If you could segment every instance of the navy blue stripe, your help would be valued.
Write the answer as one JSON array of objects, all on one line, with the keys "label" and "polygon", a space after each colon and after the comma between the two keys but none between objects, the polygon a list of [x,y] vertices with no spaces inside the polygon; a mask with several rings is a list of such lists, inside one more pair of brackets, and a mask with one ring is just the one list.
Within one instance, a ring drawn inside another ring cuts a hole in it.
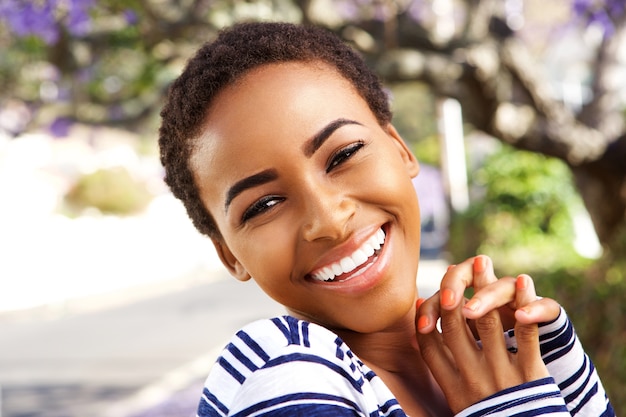
[{"label": "navy blue stripe", "polygon": [[241,384],[245,381],[245,377],[231,365],[231,363],[227,361],[224,357],[220,357],[218,361],[218,362],[226,372],[227,372],[236,380]]},{"label": "navy blue stripe", "polygon": [[571,415],[575,415],[589,402],[591,398],[597,394],[598,390],[598,385],[599,384],[595,383],[592,388],[593,389],[589,390],[585,396],[581,401],[575,408],[570,411]]},{"label": "navy blue stripe", "polygon": [[287,342],[290,343],[291,339],[291,336],[288,327],[282,322],[280,318],[275,318],[270,319],[273,323],[283,334],[284,335]]},{"label": "navy blue stripe", "polygon": [[380,411],[386,414],[389,412],[390,408],[394,407],[399,405],[398,401],[394,398],[395,399],[391,399],[381,406],[379,408]]},{"label": "navy blue stripe", "polygon": [[[492,412],[508,408],[528,402],[537,401],[542,399],[560,396],[558,392],[553,391],[551,392],[543,392],[534,395],[521,398],[516,401],[512,401],[504,404],[499,403],[483,408],[466,417],[477,417],[487,415]],[[481,401],[486,401],[492,399],[496,399],[501,396],[512,393],[524,390],[524,389],[554,383],[554,379],[552,377],[548,377],[533,381],[521,385],[505,389],[493,395],[486,398]]]},{"label": "navy blue stripe", "polygon": [[264,368],[280,366],[292,362],[302,362],[315,363],[326,367],[327,368],[340,375],[352,385],[352,387],[360,393],[362,393],[363,377],[356,380],[340,366],[323,358],[318,356],[300,353],[293,353],[278,357],[267,362]]},{"label": "navy blue stripe", "polygon": [[607,403],[607,406],[606,411],[599,417],[615,417],[615,412],[612,406],[609,402],[608,397],[605,396],[605,399]]},{"label": "navy blue stripe", "polygon": [[198,415],[203,416],[211,417],[216,416],[221,416],[214,407],[217,407],[222,414],[228,414],[229,410],[223,403],[218,400],[216,396],[211,393],[207,388],[203,388],[203,394],[206,399],[202,398],[199,404],[198,409]]},{"label": "navy blue stripe", "polygon": [[516,414],[511,414],[510,417],[530,417],[552,413],[563,412],[567,413],[567,408],[563,405],[561,406],[555,405],[553,406],[548,406],[537,409],[526,410],[520,413]]},{"label": "navy blue stripe", "polygon": [[303,343],[305,347],[310,347],[309,331],[309,327],[310,323],[308,322],[303,321],[302,324],[302,333]]},{"label": "navy blue stripe", "polygon": [[246,356],[234,345],[232,343],[227,346],[227,350],[241,363],[249,369],[249,370],[254,371],[258,369],[258,367]]},{"label": "navy blue stripe", "polygon": [[334,342],[337,347],[336,349],[336,353],[335,354],[338,359],[343,360],[344,358],[344,352],[342,348],[343,344],[344,344],[342,340],[338,337],[337,337]]},{"label": "navy blue stripe", "polygon": [[261,346],[244,331],[239,331],[236,335],[239,339],[243,341],[257,356],[265,362],[270,358],[268,354],[260,347]]},{"label": "navy blue stripe", "polygon": [[286,318],[288,326],[289,326],[289,343],[295,345],[301,345],[301,341],[300,337],[299,326],[298,320],[292,317],[288,316]]},{"label": "navy blue stripe", "polygon": [[[281,396],[260,402],[251,406],[232,416],[233,417],[247,416],[251,414],[260,412],[259,415],[284,416],[355,416],[360,416],[358,405],[348,399],[341,397],[332,395],[317,393],[295,393]],[[344,406],[319,403],[315,403],[315,401],[333,401]],[[306,400],[308,403],[298,404],[289,404],[290,402]],[[303,410],[307,409],[307,414],[297,413],[293,413],[297,409]],[[262,411],[272,407],[272,410],[264,413]]]},{"label": "navy blue stripe", "polygon": [[545,337],[540,338],[540,343],[541,351],[542,355],[554,350],[558,349],[559,347],[574,343],[575,338],[574,335],[574,328],[569,321],[566,326],[558,331],[545,335]]},{"label": "navy blue stripe", "polygon": [[577,398],[584,392],[587,387],[592,376],[592,372],[588,372],[586,377],[584,381],[580,384],[578,388],[571,393],[566,397],[565,398],[566,403],[569,403],[573,401]]},{"label": "navy blue stripe", "polygon": [[[585,354],[582,366],[570,377],[560,383],[559,386],[560,390],[562,391],[566,390],[569,386],[573,385],[583,374],[587,369],[590,363],[588,358]],[[588,372],[592,374],[592,369]],[[591,364],[592,368],[594,366]]]}]

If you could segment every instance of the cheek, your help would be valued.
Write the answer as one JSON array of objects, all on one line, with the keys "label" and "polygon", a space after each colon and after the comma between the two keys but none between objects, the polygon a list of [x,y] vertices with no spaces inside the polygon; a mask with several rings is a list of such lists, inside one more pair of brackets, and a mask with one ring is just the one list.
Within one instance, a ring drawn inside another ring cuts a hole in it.
[{"label": "cheek", "polygon": [[238,258],[244,267],[258,284],[262,287],[270,286],[285,279],[289,279],[291,273],[293,250],[294,246],[293,239],[293,228],[268,226],[252,235],[247,235],[242,238],[237,248],[237,252]]}]

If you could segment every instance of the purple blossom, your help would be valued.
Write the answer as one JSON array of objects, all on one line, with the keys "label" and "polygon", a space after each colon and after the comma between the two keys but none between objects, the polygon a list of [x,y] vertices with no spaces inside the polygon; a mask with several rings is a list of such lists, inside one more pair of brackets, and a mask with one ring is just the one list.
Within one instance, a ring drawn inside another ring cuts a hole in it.
[{"label": "purple blossom", "polygon": [[71,119],[66,117],[58,117],[53,121],[49,127],[50,133],[56,138],[60,138],[68,136],[71,127],[73,123]]},{"label": "purple blossom", "polygon": [[69,0],[65,1],[53,0],[45,0],[38,2],[26,0],[2,0],[0,7],[0,22],[5,22],[8,28],[18,37],[37,36],[49,44],[54,44],[59,40],[61,27],[65,27],[69,33],[75,36],[82,36],[90,30],[90,19],[89,12],[91,8],[95,6],[95,0]]},{"label": "purple blossom", "polygon": [[123,13],[124,17],[126,21],[129,25],[133,25],[137,24],[139,19],[137,14],[134,10],[130,9],[126,9]]}]

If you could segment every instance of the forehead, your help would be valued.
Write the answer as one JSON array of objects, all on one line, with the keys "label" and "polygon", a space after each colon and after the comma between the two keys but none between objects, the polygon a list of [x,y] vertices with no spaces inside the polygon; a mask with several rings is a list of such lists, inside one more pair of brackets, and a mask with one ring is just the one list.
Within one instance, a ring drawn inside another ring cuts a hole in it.
[{"label": "forehead", "polygon": [[204,194],[209,183],[219,187],[221,182],[259,170],[276,152],[283,153],[299,150],[301,144],[319,129],[331,121],[341,117],[356,120],[364,124],[370,123],[377,124],[375,116],[350,82],[339,74],[334,68],[322,63],[289,62],[262,66],[246,74],[234,84],[227,87],[217,95],[208,112],[202,133],[196,141],[190,165]]}]

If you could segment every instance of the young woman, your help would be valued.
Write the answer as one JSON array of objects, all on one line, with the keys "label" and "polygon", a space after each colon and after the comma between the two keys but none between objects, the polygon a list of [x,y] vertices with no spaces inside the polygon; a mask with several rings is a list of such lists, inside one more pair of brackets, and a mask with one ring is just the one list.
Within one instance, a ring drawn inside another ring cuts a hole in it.
[{"label": "young woman", "polygon": [[[168,185],[184,203],[195,226],[211,238],[224,265],[239,281],[254,280],[268,295],[286,308],[287,315],[252,323],[236,334],[211,371],[199,406],[199,416],[344,416],[555,415],[613,415],[596,373],[579,344],[564,313],[553,300],[537,299],[529,276],[496,280],[488,257],[478,256],[451,268],[443,279],[441,295],[425,302],[418,299],[415,280],[419,257],[420,219],[417,199],[411,180],[419,171],[418,163],[393,126],[388,102],[381,84],[355,52],[322,29],[281,23],[246,23],[224,30],[215,41],[201,48],[172,87],[163,111],[159,142]],[[503,336],[499,307],[514,322],[516,339],[511,331]],[[468,304],[463,303],[463,289],[473,284],[479,292]],[[477,344],[466,324],[466,317],[477,319],[475,330],[481,342]],[[440,315],[442,333],[433,330]]]}]

